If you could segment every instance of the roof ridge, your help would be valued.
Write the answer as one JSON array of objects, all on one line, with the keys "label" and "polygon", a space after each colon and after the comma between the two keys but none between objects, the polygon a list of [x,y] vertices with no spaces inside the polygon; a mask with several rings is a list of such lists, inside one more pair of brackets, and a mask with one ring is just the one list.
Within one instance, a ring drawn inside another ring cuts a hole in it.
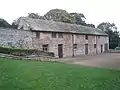
[{"label": "roof ridge", "polygon": [[96,33],[100,35],[107,35],[105,32],[97,28],[94,28],[81,25],[73,24],[66,23],[62,22],[52,21],[54,20],[49,20],[35,19],[27,17],[23,17],[24,21],[29,24],[29,28],[31,28],[32,26],[33,30],[42,31],[46,31],[59,32],[57,31],[62,32],[66,32],[75,33],[79,33],[84,34],[82,33],[87,34],[95,34]]},{"label": "roof ridge", "polygon": [[64,24],[73,25],[85,27],[90,28],[97,29],[99,28],[95,28],[82,25],[74,24],[62,22],[57,21],[49,20],[38,19],[27,17],[23,17],[25,20],[25,18],[34,20],[45,21],[58,23]]}]

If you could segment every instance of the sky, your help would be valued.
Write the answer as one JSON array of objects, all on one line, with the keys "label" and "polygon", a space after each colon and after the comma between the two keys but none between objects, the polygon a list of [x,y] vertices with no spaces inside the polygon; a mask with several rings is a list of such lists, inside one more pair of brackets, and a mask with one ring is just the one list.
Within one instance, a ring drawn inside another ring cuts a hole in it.
[{"label": "sky", "polygon": [[70,13],[75,12],[79,13],[83,13],[85,15],[87,24],[88,23],[91,23],[97,26],[99,24],[102,22],[108,22],[115,23],[118,28],[119,32],[120,30],[120,9],[120,5],[119,0],[0,0],[0,18],[2,18],[6,20],[10,23],[11,23],[18,18],[22,16],[27,16],[29,12],[30,13],[40,13],[38,14],[43,15],[47,12],[52,9],[63,9],[69,12]]}]

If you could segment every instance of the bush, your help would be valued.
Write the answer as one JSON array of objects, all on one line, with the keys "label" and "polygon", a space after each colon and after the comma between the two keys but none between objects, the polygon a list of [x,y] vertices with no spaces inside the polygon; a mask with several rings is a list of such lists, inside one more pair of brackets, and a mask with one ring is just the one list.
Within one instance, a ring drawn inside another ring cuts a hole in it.
[{"label": "bush", "polygon": [[39,50],[33,49],[20,49],[10,48],[0,47],[0,53],[10,54],[20,56],[25,56],[27,54],[31,54],[38,51]]},{"label": "bush", "polygon": [[120,50],[120,47],[116,47],[115,50]]},{"label": "bush", "polygon": [[54,57],[54,53],[52,52],[46,52],[40,51],[36,49],[22,49],[12,48],[0,47],[0,53],[9,54],[17,56],[21,56],[34,55],[39,55],[37,56],[41,55],[50,56]]}]

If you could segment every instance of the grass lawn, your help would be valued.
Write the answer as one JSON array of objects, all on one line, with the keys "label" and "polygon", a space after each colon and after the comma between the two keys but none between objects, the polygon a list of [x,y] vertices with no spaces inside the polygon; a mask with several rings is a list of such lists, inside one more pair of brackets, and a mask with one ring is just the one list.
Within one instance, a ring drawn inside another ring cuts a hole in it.
[{"label": "grass lawn", "polygon": [[103,69],[87,67],[76,65],[72,65],[60,63],[50,62],[31,61],[18,60],[6,59],[0,58],[0,90],[120,90],[120,71],[116,70]]}]

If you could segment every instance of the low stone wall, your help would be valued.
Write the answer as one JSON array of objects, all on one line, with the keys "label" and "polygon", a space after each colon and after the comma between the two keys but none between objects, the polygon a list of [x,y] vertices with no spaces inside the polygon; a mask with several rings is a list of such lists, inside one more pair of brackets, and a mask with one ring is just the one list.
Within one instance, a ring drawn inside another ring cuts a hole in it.
[{"label": "low stone wall", "polygon": [[18,56],[6,54],[0,53],[0,58],[9,58],[19,60],[32,60],[45,61],[55,61],[57,60],[52,57],[48,56],[43,56],[41,57],[32,55],[30,56]]},{"label": "low stone wall", "polygon": [[30,58],[28,57],[32,58],[30,57],[36,57],[34,58],[39,57],[49,57],[50,58],[54,57],[54,53],[52,52],[45,52],[34,49],[24,49],[12,48],[0,47],[0,53],[4,55],[4,54],[10,56],[20,57],[24,57],[28,58],[26,57]]},{"label": "low stone wall", "polygon": [[11,55],[20,56],[26,56],[27,57],[32,56],[36,57],[34,56],[39,57],[54,57],[54,53],[50,52],[37,51],[33,51],[35,52],[15,52],[11,53]]},{"label": "low stone wall", "polygon": [[27,49],[32,48],[32,38],[36,35],[32,35],[34,34],[30,31],[20,30],[9,28],[0,28],[0,46],[10,47],[17,48],[26,48]]}]

